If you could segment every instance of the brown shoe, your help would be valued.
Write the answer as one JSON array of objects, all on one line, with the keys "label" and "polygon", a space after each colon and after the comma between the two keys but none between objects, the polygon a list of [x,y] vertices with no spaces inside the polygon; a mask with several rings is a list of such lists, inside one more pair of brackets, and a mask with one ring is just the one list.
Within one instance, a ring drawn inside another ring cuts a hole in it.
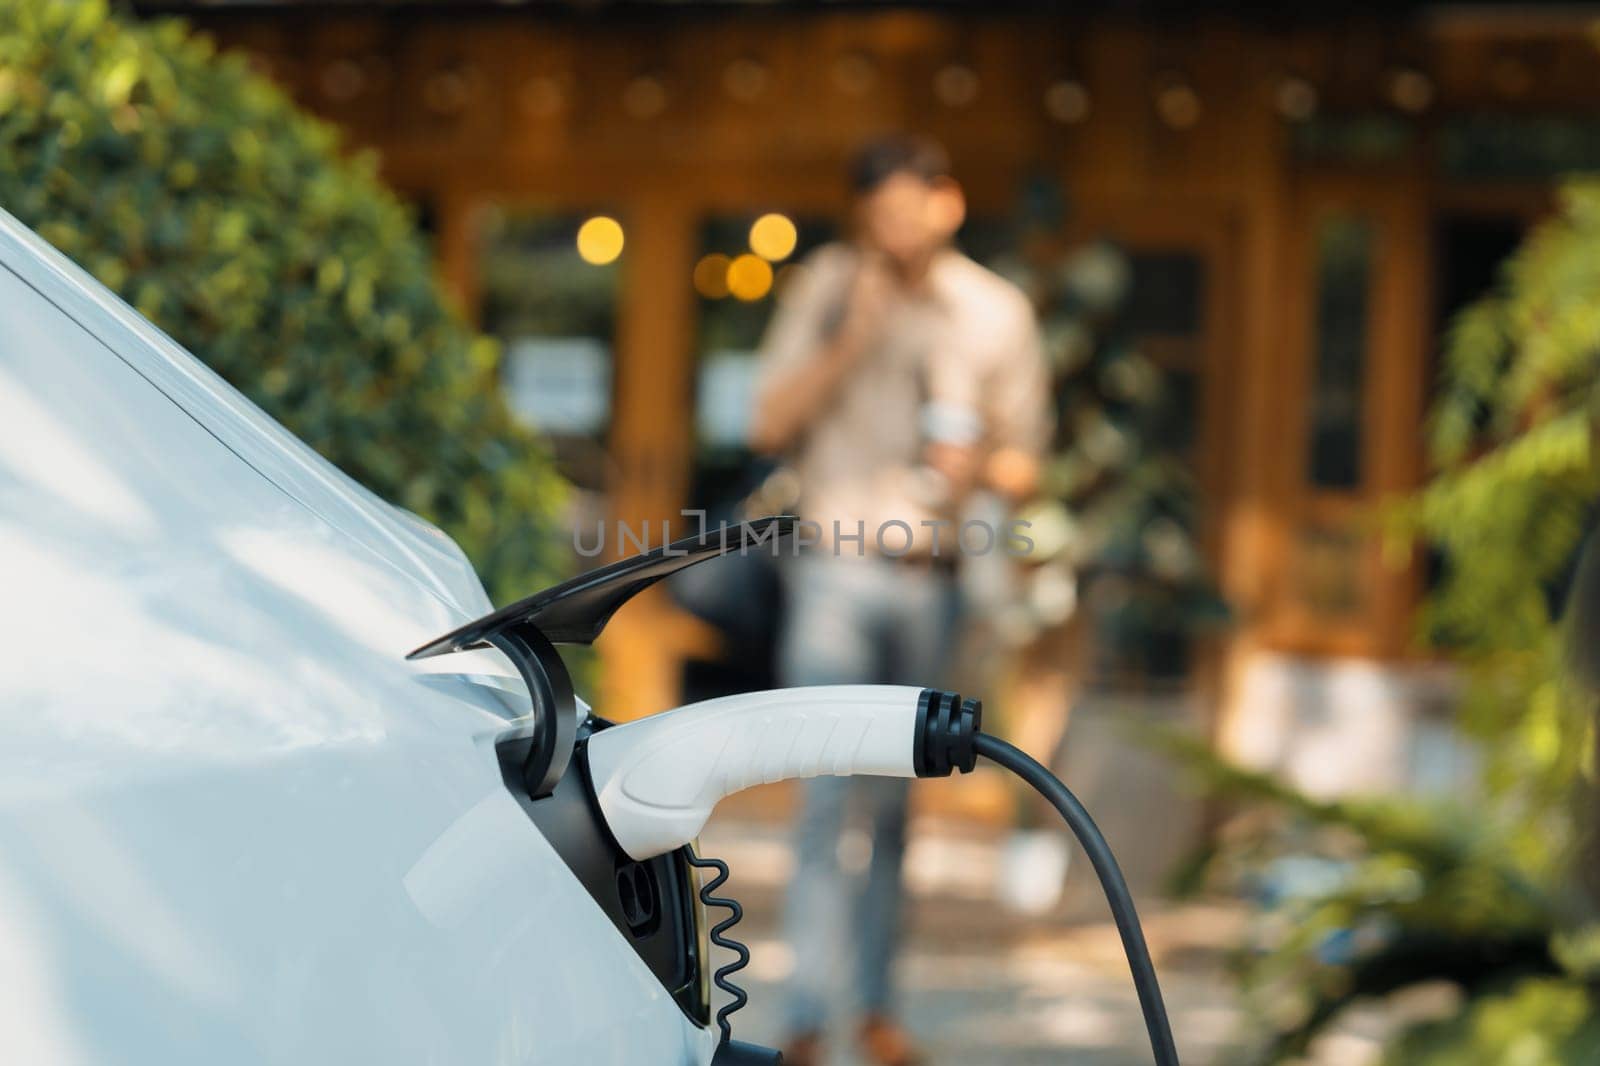
[{"label": "brown shoe", "polygon": [[793,1037],[782,1049],[782,1063],[786,1066],[823,1066],[823,1046],[820,1034],[808,1033]]},{"label": "brown shoe", "polygon": [[884,1016],[872,1015],[863,1021],[858,1034],[858,1041],[867,1061],[875,1066],[920,1066],[924,1061],[915,1046],[909,1033],[897,1023]]}]

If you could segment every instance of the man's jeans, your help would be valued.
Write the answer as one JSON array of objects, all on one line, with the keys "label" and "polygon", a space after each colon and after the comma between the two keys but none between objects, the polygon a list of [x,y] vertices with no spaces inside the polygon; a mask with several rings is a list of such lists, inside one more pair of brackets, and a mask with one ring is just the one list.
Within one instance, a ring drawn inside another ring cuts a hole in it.
[{"label": "man's jeans", "polygon": [[[788,1021],[794,1034],[824,1029],[830,1000],[837,1000],[840,984],[854,978],[857,1005],[867,1013],[888,1013],[892,1005],[891,973],[901,922],[902,862],[905,850],[908,779],[819,777],[806,782],[796,837],[796,868],[786,900],[785,931],[793,953],[794,971]],[[788,686],[867,683],[939,685],[953,646],[957,617],[957,589],[953,575],[883,558],[816,556],[788,560],[785,575],[788,606],[780,652],[780,678]],[[872,843],[864,880],[841,869],[839,844],[848,815],[863,816]]]}]

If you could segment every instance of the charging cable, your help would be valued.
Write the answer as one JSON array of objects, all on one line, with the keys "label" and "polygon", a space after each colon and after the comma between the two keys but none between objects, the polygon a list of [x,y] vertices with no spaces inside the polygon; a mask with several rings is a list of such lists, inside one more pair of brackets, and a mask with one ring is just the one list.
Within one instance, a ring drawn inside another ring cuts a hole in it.
[{"label": "charging cable", "polygon": [[1130,967],[1157,1066],[1178,1066],[1178,1059],[1158,981],[1132,898],[1108,843],[1078,799],[1047,768],[1008,742],[981,733],[981,703],[950,693],[911,686],[856,685],[797,688],[741,694],[689,705],[595,733],[587,743],[588,772],[599,808],[617,845],[640,862],[692,843],[719,799],[757,784],[824,775],[939,777],[972,771],[980,755],[1020,776],[1057,809],[1084,849],[1107,897]]},{"label": "charging cable", "polygon": [[1109,904],[1129,964],[1156,1063],[1160,1066],[1177,1066],[1178,1059],[1162,994],[1130,891],[1106,839],[1076,796],[1042,764],[1006,741],[982,733],[975,738],[975,753],[1016,774],[1045,798],[1063,818],[1087,854]]}]

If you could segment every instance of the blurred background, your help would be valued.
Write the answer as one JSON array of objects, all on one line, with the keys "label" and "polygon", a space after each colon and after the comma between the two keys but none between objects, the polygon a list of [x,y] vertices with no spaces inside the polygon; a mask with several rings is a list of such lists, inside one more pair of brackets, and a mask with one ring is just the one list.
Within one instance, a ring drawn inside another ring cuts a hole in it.
[{"label": "blurred background", "polygon": [[[575,550],[602,522],[694,533],[684,508],[730,518],[772,489],[773,468],[746,447],[756,344],[799,259],[846,225],[846,161],[869,135],[910,129],[943,142],[970,202],[961,248],[1028,291],[1039,311],[1065,433],[1029,517],[1038,549],[1020,564],[966,577],[981,610],[961,668],[1007,733],[1053,760],[1099,818],[1141,896],[1188,1062],[1600,1062],[1593,980],[1600,947],[1583,881],[1594,736],[1587,695],[1566,683],[1557,648],[1564,583],[1600,487],[1588,453],[1600,359],[1600,196],[1576,175],[1600,168],[1600,12],[1581,4],[1306,4],[1111,2],[977,5],[573,0],[569,3],[131,3],[112,16],[150,25],[175,14],[337,129],[343,152],[371,150],[378,176],[410,209],[453,307],[498,346],[491,383],[561,479],[551,571],[591,565]],[[908,1017],[937,1064],[1147,1061],[1131,988],[1095,886],[1002,777],[920,788],[908,876],[917,901],[907,972]],[[588,685],[600,713],[624,719],[772,678],[770,638],[720,630],[661,590],[620,614],[600,643]],[[729,804],[707,835],[751,909],[755,1004],[739,1022],[747,1039],[778,1041],[775,991],[789,965],[772,919],[786,875],[790,792],[769,788]],[[494,537],[512,538],[520,516],[500,513]]]}]

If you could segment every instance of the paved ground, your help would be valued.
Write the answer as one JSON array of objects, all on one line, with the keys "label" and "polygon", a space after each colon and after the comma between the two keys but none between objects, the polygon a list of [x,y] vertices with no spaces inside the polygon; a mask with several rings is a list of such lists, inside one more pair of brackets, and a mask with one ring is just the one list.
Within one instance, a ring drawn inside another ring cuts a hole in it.
[{"label": "paved ground", "polygon": [[[908,879],[914,898],[911,931],[901,969],[907,1019],[928,1051],[931,1066],[1146,1065],[1150,1060],[1136,999],[1117,938],[1082,856],[1072,870],[1066,902],[1047,918],[1023,918],[997,905],[991,889],[999,846],[974,829],[922,824],[908,859]],[[1240,906],[1214,903],[1176,906],[1140,901],[1184,1062],[1193,1066],[1242,1062],[1249,1034],[1224,968],[1226,949],[1238,940],[1246,915]],[[734,1017],[736,1035],[766,1045],[781,1042],[781,988],[789,968],[788,950],[777,933],[777,908],[791,865],[782,830],[770,824],[716,821],[701,838],[705,853],[726,858],[733,870],[729,888],[746,906],[747,916],[737,931],[752,949],[753,965],[740,975],[752,1004]],[[1328,1066],[1353,1066],[1374,1061],[1375,1043],[1351,1031],[1330,1042],[1316,1060]],[[842,1050],[829,1066],[854,1066],[855,1060]]]}]

